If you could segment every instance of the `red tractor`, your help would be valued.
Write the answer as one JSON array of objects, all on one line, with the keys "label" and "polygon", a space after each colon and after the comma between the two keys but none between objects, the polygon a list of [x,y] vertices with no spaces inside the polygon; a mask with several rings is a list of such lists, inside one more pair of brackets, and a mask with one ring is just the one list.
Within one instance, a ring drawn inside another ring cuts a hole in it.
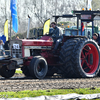
[{"label": "red tractor", "polygon": [[[56,54],[53,54],[52,52],[54,47],[53,40],[50,36],[42,36],[42,38],[40,39],[31,39],[13,40],[10,42],[11,56],[11,57],[3,59],[0,61],[1,65],[0,72],[1,76],[8,78],[13,76],[17,68],[21,68],[21,69],[25,75],[26,76],[31,76],[34,78],[43,79],[45,76],[52,75],[55,73],[60,74],[64,77],[66,78],[73,77],[77,78],[84,77],[82,78],[89,77],[96,77],[99,72],[99,47],[97,43],[92,39],[87,38],[86,36],[78,35],[78,30],[76,36],[69,36],[63,35],[63,39],[61,43],[60,43],[57,51]],[[81,20],[81,24],[83,22],[93,22],[95,16],[100,13],[100,11],[73,11],[74,13],[74,15],[70,15],[54,16],[56,22],[59,17],[69,18],[76,17],[77,17],[77,29],[79,26],[79,20]],[[89,14],[89,18],[88,16]],[[84,19],[83,17],[84,15]]]}]

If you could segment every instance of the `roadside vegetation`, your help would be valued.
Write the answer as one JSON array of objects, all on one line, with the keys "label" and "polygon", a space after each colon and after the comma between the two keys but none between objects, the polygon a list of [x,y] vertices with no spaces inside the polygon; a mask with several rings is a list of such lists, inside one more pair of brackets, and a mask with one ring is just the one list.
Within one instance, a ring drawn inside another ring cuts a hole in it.
[{"label": "roadside vegetation", "polygon": [[[10,92],[0,92],[1,99],[4,95],[5,98],[18,98],[31,97],[35,97],[44,95],[48,96],[57,95],[61,95],[74,93],[81,94],[91,94],[100,93],[100,88],[87,88],[83,89],[59,89],[45,90],[36,90],[32,91],[28,90],[24,91]],[[94,100],[98,100],[100,99],[96,99]],[[83,100],[85,100],[84,98]]]},{"label": "roadside vegetation", "polygon": [[22,71],[20,70],[16,70],[16,72],[14,73],[21,74],[22,74]]}]

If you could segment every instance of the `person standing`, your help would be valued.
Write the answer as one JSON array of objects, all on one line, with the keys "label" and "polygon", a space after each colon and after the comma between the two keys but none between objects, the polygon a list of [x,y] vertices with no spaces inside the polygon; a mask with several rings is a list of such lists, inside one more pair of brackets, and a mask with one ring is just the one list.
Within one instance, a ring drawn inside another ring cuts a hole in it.
[{"label": "person standing", "polygon": [[0,40],[0,56],[4,56],[5,55],[5,51],[3,47],[3,42],[4,41]]},{"label": "person standing", "polygon": [[19,36],[16,36],[17,41],[19,38]]},{"label": "person standing", "polygon": [[[4,46],[3,46],[5,50],[10,50],[10,37],[8,37],[8,41],[5,42]],[[10,55],[10,52],[8,51],[6,51],[6,55]]]}]

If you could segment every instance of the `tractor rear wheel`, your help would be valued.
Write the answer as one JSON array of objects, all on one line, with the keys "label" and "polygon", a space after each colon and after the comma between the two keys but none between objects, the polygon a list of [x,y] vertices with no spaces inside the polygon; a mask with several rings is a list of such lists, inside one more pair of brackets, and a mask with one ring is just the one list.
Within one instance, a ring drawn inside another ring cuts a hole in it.
[{"label": "tractor rear wheel", "polygon": [[60,61],[64,63],[64,66],[60,67],[60,68],[62,71],[64,77],[74,77],[72,78],[79,77],[94,77],[98,74],[99,70],[99,49],[98,45],[94,40],[85,38],[72,38],[74,39],[70,39],[66,41],[62,47],[60,54]]},{"label": "tractor rear wheel", "polygon": [[43,79],[46,75],[48,70],[48,68],[46,60],[41,56],[37,56],[33,57],[33,58],[30,63],[29,70],[30,73],[33,78]]},{"label": "tractor rear wheel", "polygon": [[55,72],[56,73],[58,70],[56,67],[52,66],[48,66],[48,71],[46,76],[53,76]]},{"label": "tractor rear wheel", "polygon": [[4,64],[4,67],[3,65],[1,69],[0,67],[0,75],[3,77],[8,78],[12,77],[15,73],[15,69],[11,70],[8,69],[6,64],[5,66]]}]

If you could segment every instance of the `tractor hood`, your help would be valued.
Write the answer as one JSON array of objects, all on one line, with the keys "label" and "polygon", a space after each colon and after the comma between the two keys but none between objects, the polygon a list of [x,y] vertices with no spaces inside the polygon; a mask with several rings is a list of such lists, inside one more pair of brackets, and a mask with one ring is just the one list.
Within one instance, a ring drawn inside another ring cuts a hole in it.
[{"label": "tractor hood", "polygon": [[22,42],[22,46],[52,46],[53,42],[54,41],[42,40],[36,40],[38,39],[31,40],[23,39]]},{"label": "tractor hood", "polygon": [[53,42],[53,39],[49,36],[44,36],[40,39],[26,39],[12,40],[10,42],[11,46],[15,46],[13,45],[17,46],[19,44],[21,46],[52,46]]},{"label": "tractor hood", "polygon": [[25,39],[22,40],[22,45],[25,46],[52,46],[53,42],[53,39],[49,36],[44,36],[40,39],[33,39],[29,40]]}]

